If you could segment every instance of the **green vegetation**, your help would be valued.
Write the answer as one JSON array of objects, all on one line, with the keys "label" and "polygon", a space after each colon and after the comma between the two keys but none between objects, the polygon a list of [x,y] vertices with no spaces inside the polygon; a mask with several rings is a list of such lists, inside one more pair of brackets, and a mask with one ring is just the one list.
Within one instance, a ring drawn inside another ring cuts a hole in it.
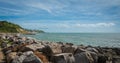
[{"label": "green vegetation", "polygon": [[25,34],[34,32],[38,32],[43,33],[45,31],[39,30],[29,30],[25,29],[18,25],[10,22],[4,21],[0,21],[0,33],[25,33]]},{"label": "green vegetation", "polygon": [[10,22],[4,21],[0,21],[0,33],[21,33],[26,32],[23,28],[16,24],[14,24]]}]

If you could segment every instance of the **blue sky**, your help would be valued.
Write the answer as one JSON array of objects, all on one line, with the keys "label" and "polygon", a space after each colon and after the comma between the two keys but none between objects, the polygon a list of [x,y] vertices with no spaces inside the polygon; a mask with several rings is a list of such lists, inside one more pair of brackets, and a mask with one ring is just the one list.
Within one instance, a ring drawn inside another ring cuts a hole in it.
[{"label": "blue sky", "polygon": [[0,0],[0,20],[7,20],[14,23],[18,24],[25,28],[32,29],[38,29],[43,30],[47,32],[120,32],[120,0]]}]

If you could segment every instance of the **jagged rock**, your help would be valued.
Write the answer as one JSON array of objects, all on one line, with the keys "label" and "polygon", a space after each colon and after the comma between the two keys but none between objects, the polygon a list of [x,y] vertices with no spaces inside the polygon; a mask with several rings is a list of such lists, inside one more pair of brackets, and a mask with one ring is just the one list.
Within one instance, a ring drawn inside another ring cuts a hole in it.
[{"label": "jagged rock", "polygon": [[29,51],[24,53],[20,56],[18,56],[14,59],[13,59],[12,63],[43,63],[38,57],[34,55],[32,51]]},{"label": "jagged rock", "polygon": [[52,61],[53,59],[53,63],[75,63],[75,59],[73,55],[71,54],[73,53],[60,53],[62,54],[58,54],[54,55]]}]

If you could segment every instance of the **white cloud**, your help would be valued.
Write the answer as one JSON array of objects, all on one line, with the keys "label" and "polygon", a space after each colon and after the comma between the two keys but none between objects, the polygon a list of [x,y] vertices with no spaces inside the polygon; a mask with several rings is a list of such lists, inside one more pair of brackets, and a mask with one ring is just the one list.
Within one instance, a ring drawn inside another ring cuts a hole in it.
[{"label": "white cloud", "polygon": [[115,25],[115,23],[100,23],[88,24],[83,24],[77,23],[79,24],[75,24],[75,27],[110,27]]},{"label": "white cloud", "polygon": [[[33,0],[35,1],[31,0],[18,0],[20,1],[16,0],[11,1],[9,0],[0,0],[0,2],[5,2],[6,4],[10,4],[15,6],[18,7],[23,8],[21,9],[20,10],[23,11],[27,11],[25,12],[27,13],[31,14],[32,11],[33,13],[37,11],[32,10],[30,9],[35,9],[39,11],[43,10],[46,11],[51,14],[58,15],[71,14],[78,13],[86,15],[94,15],[98,16],[101,15],[105,15],[103,14],[105,13],[101,12],[107,8],[111,7],[112,6],[119,6],[120,0],[113,0],[115,1],[111,0],[99,0],[101,1],[95,0],[90,1],[92,0],[72,0],[68,1],[64,0]],[[16,12],[17,9],[18,11],[19,9],[14,8],[13,12],[21,14],[22,14],[26,13],[24,12],[25,13],[20,12]],[[8,12],[10,12],[9,10]],[[18,5],[19,4],[21,5]]]}]

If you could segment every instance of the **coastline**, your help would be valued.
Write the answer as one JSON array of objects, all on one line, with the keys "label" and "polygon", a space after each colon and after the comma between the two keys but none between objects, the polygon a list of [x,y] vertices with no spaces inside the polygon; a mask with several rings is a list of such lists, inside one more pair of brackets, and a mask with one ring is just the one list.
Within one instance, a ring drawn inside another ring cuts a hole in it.
[{"label": "coastline", "polygon": [[[5,34],[7,33],[3,33],[1,34],[0,35],[0,43],[3,54],[6,57],[3,59],[7,60],[4,62],[11,63],[21,63],[19,62],[26,63],[24,62],[32,63],[30,62],[35,63],[119,63],[120,61],[120,48],[100,47],[87,46],[81,45],[75,45],[71,43],[54,42],[49,42],[41,41],[30,38],[25,37],[21,37],[20,34],[17,33],[13,34],[15,33],[11,33]],[[30,57],[26,57],[30,55],[31,55]],[[27,58],[29,59],[26,59]],[[18,61],[19,60],[21,61]]]},{"label": "coastline", "polygon": [[118,48],[119,47],[120,49],[120,34],[116,33],[108,33],[110,34],[106,33],[39,33],[35,35],[22,35],[26,37],[31,37],[36,39],[39,40],[43,41],[58,42],[69,43],[73,43],[75,45],[82,45],[86,46],[90,45],[96,47],[100,46],[101,47],[114,47]]}]

